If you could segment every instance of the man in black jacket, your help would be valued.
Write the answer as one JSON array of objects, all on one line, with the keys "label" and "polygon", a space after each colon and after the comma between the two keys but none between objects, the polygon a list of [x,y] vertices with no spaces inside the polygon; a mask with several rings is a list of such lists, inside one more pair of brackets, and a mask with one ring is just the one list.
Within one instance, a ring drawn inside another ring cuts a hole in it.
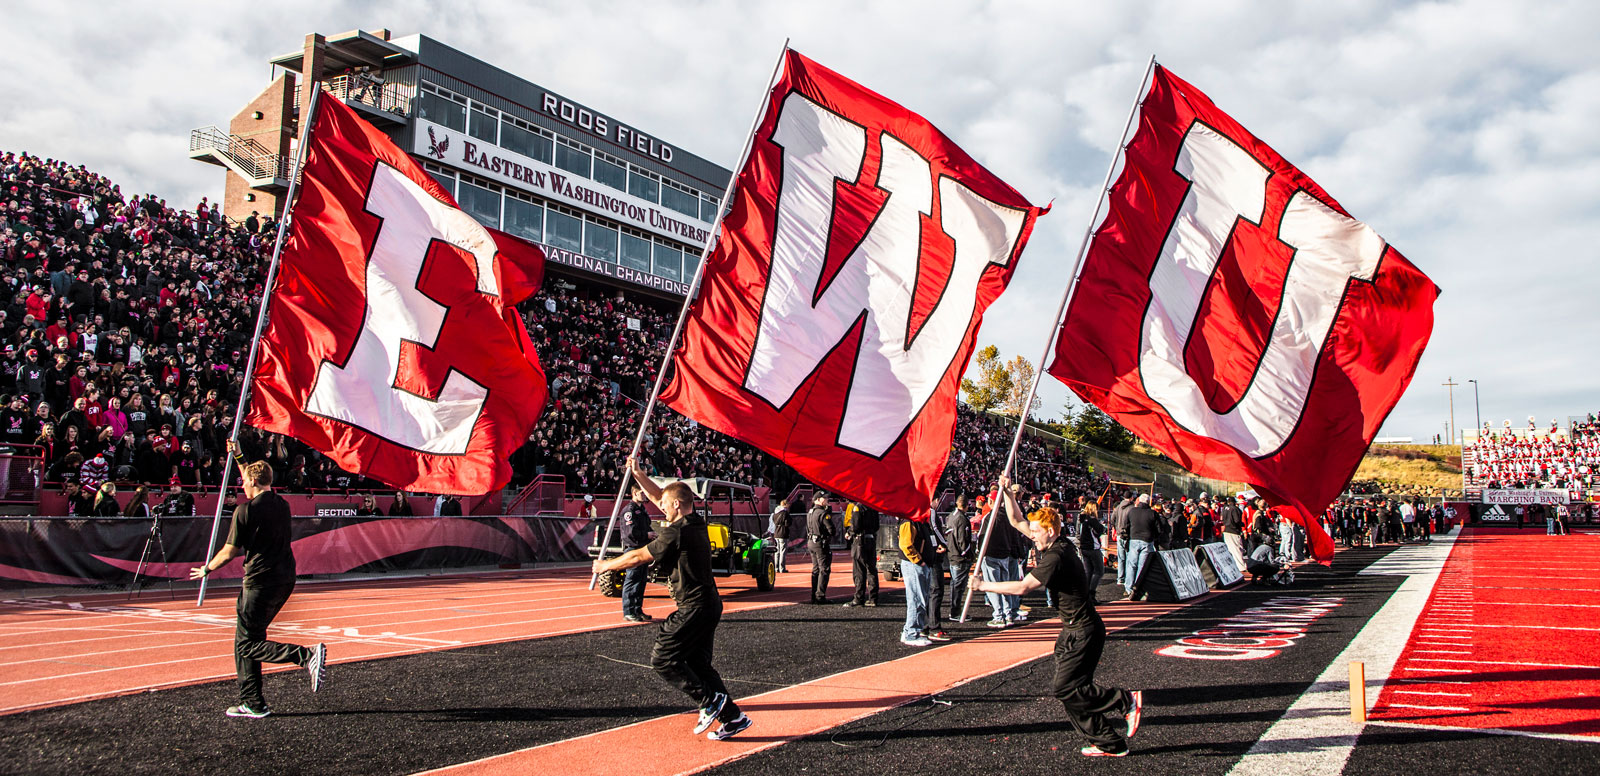
[{"label": "man in black jacket", "polygon": [[879,588],[876,566],[876,536],[880,526],[880,518],[875,510],[860,502],[852,502],[849,517],[845,527],[844,538],[851,552],[854,589],[852,600],[846,603],[845,607],[867,606],[876,608]]},{"label": "man in black jacket", "polygon": [[1128,540],[1126,518],[1127,513],[1134,503],[1134,497],[1131,491],[1124,490],[1122,500],[1111,510],[1111,527],[1115,533],[1117,572],[1117,582],[1126,590],[1131,587],[1132,582],[1128,578]]},{"label": "man in black jacket", "polygon": [[[650,542],[651,519],[646,504],[646,498],[642,487],[635,483],[632,487],[632,499],[622,512],[622,543],[625,552],[645,546]],[[643,565],[626,569],[622,588],[622,599],[624,618],[631,622],[644,622],[654,619],[642,610],[644,591],[651,566]]]},{"label": "man in black jacket", "polygon": [[1133,507],[1128,510],[1125,518],[1128,528],[1127,582],[1125,587],[1129,600],[1135,600],[1135,591],[1143,568],[1158,545],[1162,532],[1160,523],[1161,519],[1150,507],[1151,500],[1149,494],[1140,494]]},{"label": "man in black jacket", "polygon": [[968,509],[967,499],[964,494],[957,497],[955,509],[946,516],[944,525],[948,548],[947,559],[949,566],[951,584],[950,589],[950,619],[958,620],[967,595],[968,582],[976,549]]},{"label": "man in black jacket", "polygon": [[1224,499],[1220,511],[1222,538],[1241,573],[1245,566],[1243,537],[1242,514],[1235,500]]},{"label": "man in black jacket", "polygon": [[775,568],[778,573],[787,573],[786,557],[790,530],[793,518],[793,509],[794,505],[789,499],[780,500],[772,516],[772,533],[775,550]]},{"label": "man in black jacket", "polygon": [[831,569],[832,554],[831,543],[835,535],[835,530],[831,520],[831,511],[826,494],[818,492],[814,498],[812,507],[806,516],[807,546],[812,562],[811,579],[812,583],[811,604],[828,604],[827,594]]}]

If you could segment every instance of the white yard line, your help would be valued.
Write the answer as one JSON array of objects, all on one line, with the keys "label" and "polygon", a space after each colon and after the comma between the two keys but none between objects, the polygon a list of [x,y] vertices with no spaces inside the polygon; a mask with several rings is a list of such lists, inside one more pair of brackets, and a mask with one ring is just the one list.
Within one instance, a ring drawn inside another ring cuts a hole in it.
[{"label": "white yard line", "polygon": [[1292,774],[1341,774],[1362,729],[1350,723],[1348,665],[1352,660],[1365,662],[1367,683],[1381,688],[1391,674],[1417,620],[1426,607],[1459,532],[1439,536],[1433,544],[1405,546],[1358,573],[1362,575],[1404,574],[1408,577],[1310,687],[1274,723],[1230,771],[1230,776],[1284,776]]}]

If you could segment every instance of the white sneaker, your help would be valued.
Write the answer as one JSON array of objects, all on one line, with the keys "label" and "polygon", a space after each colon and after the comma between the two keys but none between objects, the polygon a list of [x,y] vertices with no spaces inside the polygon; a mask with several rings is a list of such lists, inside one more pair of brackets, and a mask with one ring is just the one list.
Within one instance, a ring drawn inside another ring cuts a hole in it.
[{"label": "white sneaker", "polygon": [[726,694],[718,692],[699,710],[699,716],[693,731],[695,735],[701,734],[713,724],[722,711],[728,699]]},{"label": "white sneaker", "polygon": [[312,651],[311,657],[305,665],[310,677],[312,692],[318,692],[327,679],[327,646],[320,642]]},{"label": "white sneaker", "polygon": [[913,638],[902,637],[901,642],[905,645],[913,647],[924,647],[931,646],[933,642],[927,638],[922,636],[918,636]]},{"label": "white sneaker", "polygon": [[718,741],[725,740],[747,729],[753,724],[753,720],[743,713],[738,717],[725,723],[717,730],[707,734],[708,739]]}]

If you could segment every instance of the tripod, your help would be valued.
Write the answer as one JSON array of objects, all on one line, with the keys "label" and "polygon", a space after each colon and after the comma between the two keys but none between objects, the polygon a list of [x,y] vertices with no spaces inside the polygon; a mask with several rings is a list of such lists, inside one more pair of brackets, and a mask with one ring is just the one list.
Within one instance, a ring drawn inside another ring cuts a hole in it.
[{"label": "tripod", "polygon": [[[127,588],[129,599],[142,592],[143,588],[140,581],[144,571],[151,561],[151,552],[153,547],[159,555],[160,562],[164,567],[168,565],[168,557],[165,548],[161,524],[161,514],[152,510],[150,531],[145,541],[135,573]],[[176,595],[172,579],[168,576],[169,597],[175,599]]]}]

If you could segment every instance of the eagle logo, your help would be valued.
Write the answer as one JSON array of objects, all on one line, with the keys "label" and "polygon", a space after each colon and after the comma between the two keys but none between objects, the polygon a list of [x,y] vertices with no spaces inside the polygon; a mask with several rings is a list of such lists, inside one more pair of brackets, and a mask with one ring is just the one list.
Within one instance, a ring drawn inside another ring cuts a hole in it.
[{"label": "eagle logo", "polygon": [[429,154],[441,160],[446,159],[446,152],[449,146],[450,140],[448,136],[442,141],[437,140],[433,128],[429,126],[428,130],[429,142]]}]

